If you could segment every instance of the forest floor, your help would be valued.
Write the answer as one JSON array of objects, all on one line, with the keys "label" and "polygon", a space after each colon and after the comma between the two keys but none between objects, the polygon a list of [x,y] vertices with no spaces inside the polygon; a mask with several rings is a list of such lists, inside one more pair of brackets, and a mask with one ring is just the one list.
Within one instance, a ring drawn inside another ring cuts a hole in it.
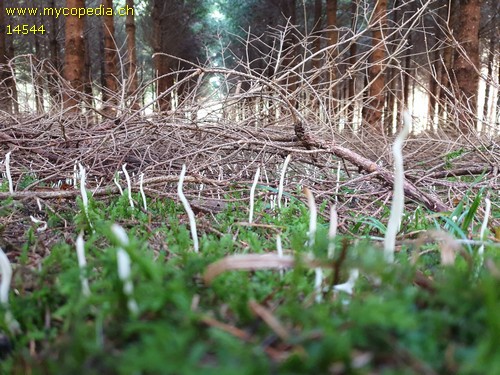
[{"label": "forest floor", "polygon": [[[500,374],[500,319],[500,198],[498,194],[498,172],[491,161],[499,158],[496,144],[441,139],[433,142],[423,136],[408,140],[405,155],[406,178],[420,191],[439,200],[448,209],[435,211],[414,199],[408,200],[397,241],[395,262],[388,264],[381,247],[390,211],[392,185],[355,163],[332,154],[329,149],[303,151],[290,126],[275,130],[243,131],[218,125],[190,126],[155,119],[109,130],[104,123],[97,129],[70,127],[38,118],[35,124],[26,120],[2,133],[2,155],[13,146],[10,160],[15,192],[9,194],[9,183],[5,175],[0,186],[0,245],[14,267],[9,302],[1,310],[0,373],[21,374],[232,374],[236,373],[325,374],[365,373],[370,374]],[[360,138],[337,136],[337,143],[377,164],[379,168],[391,169],[390,140]],[[195,253],[190,221],[176,194],[180,165],[189,161],[184,190],[195,213],[199,251]],[[310,211],[301,188],[311,189],[318,205],[318,224],[313,246],[308,234]],[[277,200],[279,179],[286,154],[293,152],[280,209]],[[87,167],[88,208],[82,199],[77,163]],[[249,224],[250,189],[257,166],[262,174],[256,189],[253,219]],[[333,240],[328,239],[330,208],[335,203],[338,213],[338,233]],[[130,259],[131,276],[124,281],[116,263],[124,250]],[[87,265],[80,269],[76,245],[78,234],[82,234]],[[128,233],[125,243],[112,228],[117,223]],[[128,169],[132,180],[128,190],[123,170]],[[486,210],[486,197],[491,201],[491,211]],[[141,194],[140,173],[146,200]],[[489,219],[481,237],[485,217]],[[130,281],[134,290],[124,288]],[[76,176],[77,184],[67,179]]]}]

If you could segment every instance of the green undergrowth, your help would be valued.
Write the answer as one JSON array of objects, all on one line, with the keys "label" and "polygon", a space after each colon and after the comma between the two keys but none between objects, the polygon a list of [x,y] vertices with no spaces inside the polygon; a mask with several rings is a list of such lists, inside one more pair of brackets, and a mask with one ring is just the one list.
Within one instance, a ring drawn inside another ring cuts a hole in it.
[{"label": "green undergrowth", "polygon": [[[498,246],[492,240],[486,241],[484,262],[478,259],[478,245],[464,245],[452,264],[442,266],[440,256],[441,245],[438,241],[404,245],[392,265],[384,261],[378,237],[384,236],[388,212],[381,218],[354,217],[349,235],[338,235],[334,260],[327,259],[328,223],[320,220],[313,254],[325,265],[322,301],[317,303],[313,285],[315,274],[303,261],[307,253],[308,209],[297,199],[277,213],[261,201],[256,204],[255,221],[262,226],[247,226],[248,209],[246,204],[232,204],[222,213],[197,216],[200,252],[194,254],[187,218],[181,206],[170,200],[148,200],[148,211],[130,207],[126,196],[99,201],[91,199],[88,217],[83,213],[80,199],[76,204],[59,203],[43,219],[49,224],[45,232],[37,232],[37,227],[27,225],[19,258],[15,262],[9,309],[20,324],[22,334],[11,335],[2,318],[3,341],[0,345],[2,374],[291,374],[500,374],[500,258]],[[444,229],[455,239],[472,238],[478,240],[480,223],[476,208],[483,200],[472,197],[450,213],[433,214],[421,208],[405,215],[402,233]],[[228,255],[275,252],[277,233],[281,234],[284,251],[296,255],[296,266],[289,270],[228,271],[220,275],[210,284],[204,283],[203,276],[208,265]],[[125,248],[132,261],[133,296],[139,308],[138,314],[130,313],[116,266],[118,244],[111,230],[112,223],[119,223],[128,233],[130,244]],[[91,295],[82,294],[79,269],[74,243],[81,230],[85,233],[86,269]],[[332,291],[331,285],[345,282],[354,267],[361,273],[352,295]],[[26,210],[22,203],[7,199],[0,204],[0,217],[15,216]],[[31,264],[47,232],[55,240],[39,263]],[[267,309],[268,320],[254,311],[254,302]],[[324,203],[319,211],[328,211]]]}]

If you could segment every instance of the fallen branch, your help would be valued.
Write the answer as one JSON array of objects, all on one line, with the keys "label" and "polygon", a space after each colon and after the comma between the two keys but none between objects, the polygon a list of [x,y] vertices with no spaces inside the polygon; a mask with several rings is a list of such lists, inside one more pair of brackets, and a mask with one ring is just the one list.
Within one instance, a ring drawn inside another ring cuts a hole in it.
[{"label": "fallen branch", "polygon": [[475,175],[480,175],[484,173],[488,174],[494,172],[494,166],[478,166],[480,167],[461,168],[450,170],[438,171],[427,175],[427,177],[434,178],[442,178],[462,176]]},{"label": "fallen branch", "polygon": [[[4,192],[0,192],[0,199],[6,199],[10,197],[17,199],[39,198],[44,199],[67,198],[74,198],[80,194],[80,190],[59,190],[48,188],[44,190],[16,191],[12,193]],[[165,176],[149,178],[142,181],[144,185],[150,185],[160,183],[174,183],[178,182],[179,177],[174,175],[175,176]],[[189,183],[198,183],[209,184],[217,186],[222,186],[226,185],[224,182],[216,180],[200,177],[194,177],[190,176],[185,178],[185,181]],[[110,185],[108,186],[98,188],[92,191],[92,196],[102,196],[104,195],[120,193],[119,188],[115,185]],[[140,187],[138,182],[132,185],[132,189],[134,192],[138,192]]]},{"label": "fallen branch", "polygon": [[[306,130],[301,122],[297,122],[294,126],[296,136],[303,144],[307,149],[312,147],[325,150],[343,159],[347,160],[359,168],[369,173],[376,173],[377,178],[391,185],[394,183],[394,174],[386,169],[378,165],[374,162],[344,147],[334,144],[328,144],[315,138]],[[449,208],[436,197],[426,194],[420,191],[411,183],[405,179],[404,184],[405,195],[425,205],[428,209],[439,212],[451,210]]]}]

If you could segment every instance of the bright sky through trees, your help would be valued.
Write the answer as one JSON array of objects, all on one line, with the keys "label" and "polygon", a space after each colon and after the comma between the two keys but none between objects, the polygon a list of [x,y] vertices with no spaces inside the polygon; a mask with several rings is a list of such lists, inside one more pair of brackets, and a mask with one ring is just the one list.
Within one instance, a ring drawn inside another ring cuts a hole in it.
[{"label": "bright sky through trees", "polygon": [[210,14],[210,17],[217,21],[221,21],[225,19],[225,15],[224,14],[220,12],[220,10],[216,8],[217,9],[213,10]]}]

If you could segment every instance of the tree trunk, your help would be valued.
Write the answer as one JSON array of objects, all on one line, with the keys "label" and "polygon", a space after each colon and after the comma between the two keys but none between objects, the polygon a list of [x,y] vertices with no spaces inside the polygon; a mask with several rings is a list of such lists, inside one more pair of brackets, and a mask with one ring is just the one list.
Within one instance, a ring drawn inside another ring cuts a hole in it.
[{"label": "tree trunk", "polygon": [[[70,15],[66,17],[65,36],[65,49],[64,70],[63,75],[69,86],[63,91],[63,104],[65,109],[69,109],[73,112],[79,112],[78,106],[81,101],[81,92],[83,84],[83,77],[85,56],[84,33],[84,18]],[[85,0],[66,0],[66,8],[80,8],[85,7]]]},{"label": "tree trunk", "polygon": [[[332,46],[333,48],[329,50],[330,59],[333,61],[337,55],[338,51],[338,41],[337,18],[337,0],[326,0],[327,28],[328,26],[327,36],[327,40],[328,46]],[[337,76],[336,75],[336,71],[331,67],[333,77]]]},{"label": "tree trunk", "polygon": [[482,125],[483,130],[490,127],[490,114],[489,110],[491,97],[493,93],[493,89],[494,81],[493,76],[495,61],[495,53],[496,45],[495,37],[492,36],[489,42],[489,46],[487,64],[487,76],[484,102],[483,106]]},{"label": "tree trunk", "polygon": [[[126,16],[126,20],[127,48],[127,58],[126,71],[128,76],[127,85],[127,95],[130,101],[129,106],[131,109],[135,110],[139,109],[139,102],[136,96],[139,94],[136,92],[138,88],[137,67],[136,41],[136,37],[135,35],[136,29],[134,17],[134,13],[129,11]],[[134,0],[126,0],[126,4],[130,9],[134,9]]]},{"label": "tree trunk", "polygon": [[326,36],[328,46],[331,47],[328,51],[327,55],[330,77],[329,76],[330,92],[330,99],[333,101],[330,108],[335,112],[337,107],[336,101],[337,97],[336,87],[337,69],[335,61],[338,54],[338,42],[337,19],[337,0],[326,0],[327,31]]},{"label": "tree trunk", "polygon": [[82,78],[82,90],[84,94],[84,100],[87,106],[91,108],[95,107],[93,91],[92,90],[92,84],[93,80],[92,77],[92,64],[90,56],[91,47],[90,46],[90,41],[88,35],[90,31],[88,27],[88,19],[84,19],[84,66]]},{"label": "tree trunk", "polygon": [[[117,47],[114,38],[114,22],[112,14],[103,16],[103,23],[104,55],[104,70],[103,75],[104,85],[102,88],[102,98],[104,105],[103,112],[111,116],[116,114],[116,109],[117,99],[116,97],[118,89],[117,72]],[[103,9],[113,8],[113,0],[102,0]]]},{"label": "tree trunk", "polygon": [[460,0],[460,6],[458,18],[458,26],[456,36],[457,41],[461,44],[461,48],[455,49],[455,59],[453,69],[456,80],[457,93],[460,95],[459,99],[462,106],[459,110],[459,128],[466,133],[470,131],[470,127],[475,128],[477,115],[477,98],[479,79],[478,69],[480,69],[479,58],[479,40],[480,10],[481,0]]},{"label": "tree trunk", "polygon": [[[351,76],[353,77],[349,77],[348,87],[348,91],[347,100],[349,101],[348,108],[348,122],[347,120],[348,126],[351,130],[354,130],[353,122],[354,122],[355,101],[354,98],[356,94],[356,75]],[[351,15],[352,19],[351,23],[351,27],[353,35],[356,34],[357,30],[355,30],[358,16],[359,0],[351,0]],[[354,67],[356,63],[357,45],[356,41],[354,39],[349,46],[349,51],[348,68]]]},{"label": "tree trunk", "polygon": [[438,110],[439,128],[444,129],[448,128],[448,124],[444,122],[447,111],[453,101],[452,91],[450,78],[451,78],[453,68],[454,48],[454,40],[453,36],[450,32],[457,28],[458,8],[458,1],[454,0],[455,1],[446,1],[442,8],[441,16],[445,21],[448,26],[445,34],[447,43],[442,55],[442,71],[440,83],[440,94],[439,98],[440,106]]},{"label": "tree trunk", "polygon": [[[289,70],[293,66],[296,55],[295,47],[293,41],[294,27],[296,24],[296,5],[295,0],[280,0],[280,8],[283,14],[288,20],[288,22],[292,27],[285,37],[285,40],[283,44],[283,66],[285,70]],[[294,74],[288,76],[286,81],[287,91],[291,94],[289,100],[292,105],[296,106],[297,100],[296,95],[292,95],[296,89],[297,76]]]},{"label": "tree trunk", "polygon": [[395,131],[397,132],[398,123],[396,123],[396,129],[394,129],[394,120],[395,110],[398,114],[398,102],[395,100],[397,96],[397,85],[396,87],[397,79],[397,73],[396,69],[391,67],[387,71],[387,84],[388,88],[386,92],[385,106],[384,113],[385,114],[384,121],[384,126],[387,134],[391,134]]},{"label": "tree trunk", "polygon": [[436,125],[435,122],[436,110],[438,113],[440,104],[439,100],[441,87],[440,86],[441,76],[443,73],[442,65],[440,60],[441,52],[437,47],[437,43],[444,37],[440,30],[442,26],[436,24],[433,30],[434,38],[432,38],[433,42],[430,47],[436,51],[432,52],[428,52],[431,57],[429,68],[430,73],[429,76],[429,92],[428,115],[428,122],[434,129]]},{"label": "tree trunk", "polygon": [[38,60],[38,58],[42,59],[41,47],[38,36],[34,35],[35,42],[34,44],[35,52],[35,56],[31,57],[34,65],[32,68],[32,75],[36,109],[36,113],[40,114],[44,113],[44,86],[42,73],[42,69],[40,69],[41,64]]},{"label": "tree trunk", "polygon": [[10,114],[12,113],[12,100],[10,88],[11,84],[8,82],[12,80],[11,70],[7,65],[8,61],[7,56],[8,52],[7,51],[6,37],[5,22],[4,1],[0,0],[0,69],[0,110],[6,112]]},{"label": "tree trunk", "polygon": [[[399,122],[394,123],[395,119],[394,118],[398,111],[398,103],[395,98],[400,96],[397,93],[398,70],[394,67],[390,67],[386,69],[386,81],[387,89],[385,93],[384,122],[384,127],[387,134],[391,134],[395,131],[398,131]],[[390,30],[388,29],[387,34],[393,34],[398,25],[401,21],[402,15],[400,4],[401,0],[395,0],[393,4],[393,9],[391,13],[391,26]],[[389,54],[392,55],[395,53],[395,49],[396,41],[393,35],[389,41],[384,41],[389,45],[388,48]],[[394,125],[396,125],[396,129],[394,129]]]},{"label": "tree trunk", "polygon": [[[15,79],[16,72],[15,71],[15,66],[14,64],[9,72],[9,77],[7,81],[9,92],[13,106],[13,113],[18,115],[19,111],[19,104],[17,87]],[[14,38],[8,38],[7,40],[8,44],[7,49],[7,61],[11,61],[15,56],[15,49]]]},{"label": "tree trunk", "polygon": [[[57,19],[55,15],[53,15],[45,21],[49,24],[48,28],[49,32],[49,53],[50,65],[52,65],[48,67],[47,77],[48,83],[48,90],[52,99],[54,105],[61,104],[59,75],[58,73],[60,70],[61,65],[59,49],[59,43],[57,37]],[[51,0],[49,3],[49,7],[53,10],[56,6],[55,0]]]},{"label": "tree trunk", "polygon": [[[173,86],[174,82],[174,78],[170,70],[170,58],[163,55],[156,55],[153,60],[154,67],[157,79],[156,84],[156,88],[158,104],[158,108],[160,112],[171,110],[171,93],[166,94],[167,90]],[[152,9],[153,29],[153,50],[155,54],[165,52],[164,40],[165,36],[163,32],[162,24],[166,21],[166,15],[165,17],[167,3],[161,0],[154,0]]]},{"label": "tree trunk", "polygon": [[411,34],[409,34],[409,38],[407,42],[408,49],[406,53],[406,56],[404,60],[404,71],[402,85],[403,101],[405,108],[409,108],[410,88],[411,66],[411,47],[412,43]]},{"label": "tree trunk", "polygon": [[373,20],[371,27],[373,28],[372,37],[372,47],[373,51],[371,55],[369,73],[370,78],[369,99],[369,103],[366,103],[367,108],[365,120],[372,128],[382,133],[384,131],[382,122],[382,118],[384,106],[385,79],[384,74],[385,67],[383,62],[386,56],[383,35],[387,25],[387,0],[377,0],[372,18]]},{"label": "tree trunk", "polygon": [[429,99],[428,108],[429,120],[434,128],[434,121],[436,113],[436,109],[439,105],[438,99],[440,94],[439,79],[441,72],[441,65],[439,62],[439,51],[437,50],[432,54],[433,60],[430,67],[429,84]]},{"label": "tree trunk", "polygon": [[[318,52],[321,48],[321,32],[323,28],[322,25],[322,0],[315,0],[314,11],[314,25],[313,32],[314,36],[313,47],[313,53]],[[320,83],[321,79],[320,75],[317,73],[321,66],[321,56],[316,56],[312,61],[313,73],[315,77],[312,84],[316,87]]]}]

